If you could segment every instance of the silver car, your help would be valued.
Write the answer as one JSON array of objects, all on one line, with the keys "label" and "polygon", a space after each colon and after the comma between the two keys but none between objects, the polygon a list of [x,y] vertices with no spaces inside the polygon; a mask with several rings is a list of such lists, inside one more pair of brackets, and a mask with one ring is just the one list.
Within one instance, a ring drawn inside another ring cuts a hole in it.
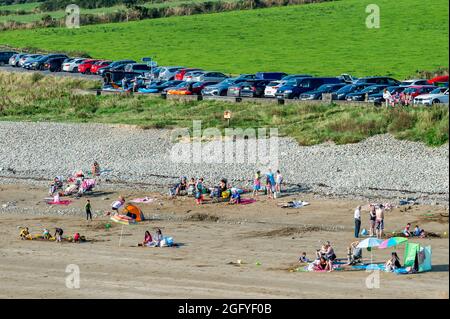
[{"label": "silver car", "polygon": [[62,71],[67,72],[78,72],[78,66],[86,59],[82,58],[74,58],[73,60],[62,64]]},{"label": "silver car", "polygon": [[198,76],[200,76],[205,73],[205,71],[199,70],[194,70],[196,71],[192,71],[186,72],[183,78],[183,81],[192,82],[199,82],[197,79],[197,81],[193,79],[200,77]]},{"label": "silver car", "polygon": [[30,61],[34,59],[36,59],[42,56],[43,55],[37,54],[29,54],[31,55],[27,55],[19,59],[18,63],[16,64],[20,67],[23,67],[25,63]]},{"label": "silver car", "polygon": [[174,77],[177,72],[184,67],[178,66],[167,66],[165,67],[161,67],[159,75],[159,79],[162,80],[168,81],[173,80]]},{"label": "silver car", "polygon": [[202,74],[196,75],[193,76],[192,80],[198,82],[220,82],[228,78],[228,76],[222,73],[218,72],[211,72],[207,71],[209,72],[203,72]]}]

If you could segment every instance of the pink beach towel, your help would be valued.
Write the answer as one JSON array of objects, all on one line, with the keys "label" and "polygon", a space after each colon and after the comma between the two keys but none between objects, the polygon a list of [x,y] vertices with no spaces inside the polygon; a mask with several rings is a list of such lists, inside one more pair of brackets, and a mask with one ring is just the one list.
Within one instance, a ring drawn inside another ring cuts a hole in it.
[{"label": "pink beach towel", "polygon": [[70,200],[61,200],[58,202],[52,201],[48,201],[47,204],[52,205],[68,205],[73,202]]},{"label": "pink beach towel", "polygon": [[242,205],[246,205],[251,204],[256,202],[256,199],[250,198],[244,198],[240,200],[240,204]]},{"label": "pink beach towel", "polygon": [[138,198],[131,200],[131,202],[136,203],[151,203],[155,201],[155,199],[146,197],[144,198]]}]

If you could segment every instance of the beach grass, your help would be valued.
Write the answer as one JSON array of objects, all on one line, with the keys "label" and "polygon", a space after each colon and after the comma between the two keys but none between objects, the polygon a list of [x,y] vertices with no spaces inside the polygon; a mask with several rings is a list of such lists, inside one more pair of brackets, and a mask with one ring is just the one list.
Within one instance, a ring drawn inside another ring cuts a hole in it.
[{"label": "beach grass", "polygon": [[423,142],[431,146],[439,146],[448,142],[449,130],[449,118],[448,107],[437,106],[433,107],[410,107],[393,110],[379,107],[353,106],[340,106],[331,104],[303,105],[294,104],[286,105],[251,103],[228,103],[220,101],[193,101],[183,102],[146,96],[104,95],[80,94],[78,90],[86,90],[99,88],[100,82],[81,79],[44,76],[40,74],[15,74],[0,72],[0,120],[15,121],[40,121],[125,124],[136,125],[146,128],[168,128],[185,127],[191,129],[193,120],[201,120],[203,128],[214,127],[223,130],[229,126],[223,118],[224,110],[230,110],[233,114],[231,128],[278,128],[280,135],[292,137],[303,145],[312,145],[330,141],[340,144],[353,143],[378,134],[390,133],[400,139]]},{"label": "beach grass", "polygon": [[41,28],[29,30],[13,30],[0,33],[0,44],[21,48],[28,47],[59,51],[84,51],[94,57],[112,59],[132,58],[138,60],[146,56],[152,56],[161,65],[178,65],[193,66],[235,74],[263,71],[279,71],[327,76],[349,73],[355,76],[378,75],[388,75],[401,79],[415,75],[418,70],[434,70],[440,67],[448,67],[448,1],[436,0],[431,3],[421,0],[377,0],[380,11],[380,28],[366,28],[366,6],[374,2],[370,0],[342,0],[332,2],[261,9],[145,20],[125,23],[115,23],[83,26],[79,29],[53,28]]}]

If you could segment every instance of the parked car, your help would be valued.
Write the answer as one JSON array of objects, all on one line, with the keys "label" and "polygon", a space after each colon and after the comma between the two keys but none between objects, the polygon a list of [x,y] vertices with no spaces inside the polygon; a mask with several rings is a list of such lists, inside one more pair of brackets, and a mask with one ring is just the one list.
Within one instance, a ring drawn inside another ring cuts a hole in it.
[{"label": "parked car", "polygon": [[427,94],[423,94],[415,97],[414,100],[414,104],[421,105],[430,105],[442,103],[449,103],[449,89],[447,88],[436,88],[436,89]]},{"label": "parked car", "polygon": [[127,72],[132,72],[139,73],[142,75],[144,75],[144,73],[151,71],[151,67],[150,66],[146,64],[136,63],[132,63],[125,65],[124,70]]},{"label": "parked car", "polygon": [[242,78],[227,78],[221,82],[213,85],[210,85],[206,87],[202,90],[202,95],[207,96],[226,96],[227,94],[228,88],[233,85],[236,84],[246,81],[246,79]]},{"label": "parked car", "polygon": [[345,83],[339,83],[337,84],[326,84],[322,85],[315,90],[305,92],[305,93],[300,94],[300,99],[303,100],[321,100],[322,98],[322,94],[327,93],[331,93],[335,92],[346,85]]},{"label": "parked car", "polygon": [[[384,90],[378,93],[372,94],[368,96],[368,102],[371,102],[375,104],[376,105],[382,105],[385,101],[384,96],[383,98],[384,92]],[[398,93],[399,94],[405,90],[405,87],[403,86],[390,86],[386,88],[393,96]]]},{"label": "parked car", "polygon": [[201,90],[207,86],[208,85],[214,84],[216,82],[183,82],[183,83],[177,86],[176,88],[168,90],[167,94],[178,95],[199,95],[201,94]]},{"label": "parked car", "polygon": [[424,79],[408,79],[410,80],[405,80],[400,83],[400,86],[405,86],[422,85],[429,85],[428,80]]},{"label": "parked car", "polygon": [[217,82],[213,81],[204,81],[202,82],[197,82],[193,84],[190,91],[195,95],[202,95],[202,90],[211,85],[217,84]]},{"label": "parked car", "polygon": [[246,82],[246,84],[241,87],[240,96],[243,97],[252,97],[254,98],[259,97],[263,97],[264,95],[266,85],[270,83],[272,81],[268,80],[254,80],[250,82]]},{"label": "parked car", "polygon": [[45,63],[49,60],[55,58],[67,58],[67,55],[61,54],[48,54],[50,55],[45,55],[34,61],[31,65],[31,69],[36,70],[44,70]]},{"label": "parked car", "polygon": [[8,61],[8,63],[10,66],[17,67],[17,65],[20,59],[28,54],[24,53],[18,53],[13,55],[12,55]]},{"label": "parked car", "polygon": [[44,65],[44,69],[49,71],[52,72],[61,72],[62,70],[62,64],[65,59],[64,57],[58,57],[56,58],[52,58],[46,61]]},{"label": "parked car", "polygon": [[[168,86],[161,91],[162,94],[168,94],[168,91],[173,90],[181,89],[185,87],[188,83],[185,81],[181,81],[180,83],[176,85]],[[179,80],[177,80],[173,80],[171,81],[168,82],[177,81]]]},{"label": "parked car", "polygon": [[312,77],[313,77],[312,75],[304,74],[294,74],[285,76],[280,80],[285,81],[286,81],[297,78]]},{"label": "parked car", "polygon": [[384,84],[378,84],[376,85],[372,85],[367,87],[360,91],[355,91],[357,92],[347,94],[346,99],[348,101],[364,101],[366,100],[366,96],[368,97],[369,95],[378,93],[383,92],[384,89],[388,87],[388,85]]},{"label": "parked car", "polygon": [[306,77],[308,78],[295,78],[288,81],[281,87],[277,91],[275,95],[278,99],[299,99],[300,94],[309,91],[314,90],[324,84],[335,84],[342,83],[342,81],[336,77],[316,77],[318,78],[310,77],[312,78]]},{"label": "parked car", "polygon": [[400,85],[401,82],[397,80],[390,77],[382,76],[373,76],[371,77],[366,77],[360,78],[356,80],[355,84],[360,84],[365,83],[374,84],[387,85],[389,86]]},{"label": "parked car", "polygon": [[106,60],[102,60],[95,62],[91,67],[90,72],[93,74],[98,74],[99,69],[100,69],[109,65],[113,62],[112,61]]},{"label": "parked car", "polygon": [[18,67],[23,67],[25,63],[31,60],[40,58],[43,55],[37,54],[28,54],[19,59],[19,60],[17,64]]},{"label": "parked car", "polygon": [[91,73],[91,69],[94,63],[95,63],[101,60],[95,59],[87,59],[82,62],[82,63],[78,65],[78,72],[84,74],[89,74]]},{"label": "parked car", "polygon": [[17,54],[17,52],[11,51],[0,51],[0,65],[8,64],[10,59],[13,55]]},{"label": "parked car", "polygon": [[288,75],[287,74],[283,72],[259,72],[255,74],[255,79],[266,80],[280,80],[284,77]]},{"label": "parked car", "polygon": [[77,73],[78,71],[79,65],[81,65],[85,59],[83,58],[76,58],[72,60],[67,60],[70,62],[63,62],[62,67],[62,71],[74,73]]},{"label": "parked car", "polygon": [[256,75],[254,74],[241,74],[236,78],[241,79],[252,80],[256,79]]},{"label": "parked car", "polygon": [[[169,70],[169,72],[174,78],[176,80],[183,80],[184,77],[187,72],[196,71],[203,71],[202,69],[198,68],[187,68],[177,67],[173,67],[171,68],[175,71]],[[160,74],[160,78],[163,76],[165,76],[165,72],[168,72],[166,71],[162,70],[162,74]],[[173,75],[172,74],[172,73],[176,73]]]},{"label": "parked car", "polygon": [[[137,62],[133,60],[119,60],[113,62],[107,66],[101,68],[97,71],[98,75],[102,75],[101,76],[106,72],[113,70],[118,70],[120,66],[125,66],[126,64],[135,63]],[[123,68],[122,69],[123,71]]]},{"label": "parked car", "polygon": [[33,63],[40,59],[43,56],[37,56],[39,57],[32,58],[28,58],[23,62],[22,67],[23,68],[29,70],[33,69],[32,68]]},{"label": "parked car", "polygon": [[145,90],[146,93],[159,93],[166,89],[167,88],[171,88],[176,86],[183,82],[184,81],[176,80],[172,80],[170,81],[159,81],[151,83]]},{"label": "parked car", "polygon": [[432,91],[437,88],[436,86],[428,85],[423,85],[421,86],[410,86],[406,88],[403,92],[405,94],[409,94],[412,98],[413,99],[418,96],[424,94],[430,93]]},{"label": "parked car", "polygon": [[257,80],[250,80],[252,79],[242,82],[236,83],[230,86],[229,87],[227,91],[227,96],[236,97],[240,97],[241,95],[241,91],[244,85],[245,86],[250,86],[253,84],[251,83]]},{"label": "parked car", "polygon": [[218,72],[206,72],[204,73],[193,77],[192,80],[198,82],[213,82],[218,83],[222,81],[227,78],[228,78],[228,76],[222,73]]},{"label": "parked car", "polygon": [[186,72],[183,78],[183,81],[194,82],[196,81],[193,79],[205,73],[205,71],[197,70],[196,71],[192,71]]},{"label": "parked car", "polygon": [[159,78],[160,80],[164,80],[168,81],[176,79],[177,80],[182,80],[182,76],[181,78],[176,78],[176,74],[177,74],[179,70],[183,69],[185,67],[179,66],[164,66],[160,68]]},{"label": "parked car", "polygon": [[346,98],[348,94],[363,90],[365,88],[371,85],[372,84],[365,83],[361,83],[363,84],[348,84],[343,87],[337,91],[333,93],[332,94],[332,99],[335,100],[346,100]]}]

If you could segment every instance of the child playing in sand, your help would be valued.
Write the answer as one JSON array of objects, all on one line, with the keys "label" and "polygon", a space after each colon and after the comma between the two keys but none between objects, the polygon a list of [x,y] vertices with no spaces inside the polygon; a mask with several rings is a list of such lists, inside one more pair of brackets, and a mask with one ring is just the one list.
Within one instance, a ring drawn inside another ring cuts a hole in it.
[{"label": "child playing in sand", "polygon": [[51,236],[50,233],[48,229],[44,229],[43,232],[43,239],[48,240],[52,237]]},{"label": "child playing in sand", "polygon": [[56,242],[62,242],[63,229],[59,228],[55,228],[55,233],[54,237],[56,238]]},{"label": "child playing in sand", "polygon": [[310,262],[309,258],[307,258],[306,252],[302,252],[302,253],[299,258],[298,262],[301,263],[308,263]]},{"label": "child playing in sand", "polygon": [[27,227],[23,227],[25,228],[20,228],[20,231],[19,236],[21,240],[30,239],[31,237],[30,233],[29,232],[29,228]]},{"label": "child playing in sand", "polygon": [[411,237],[412,233],[411,235],[410,229],[411,225],[412,224],[408,223],[403,231],[403,235],[407,237]]},{"label": "child playing in sand", "polygon": [[235,189],[234,188],[231,192],[231,196],[229,204],[239,204],[241,201],[241,197],[239,191]]},{"label": "child playing in sand", "polygon": [[425,238],[425,234],[426,235],[424,230],[422,229],[417,225],[416,224],[413,234],[414,236],[422,238]]}]

